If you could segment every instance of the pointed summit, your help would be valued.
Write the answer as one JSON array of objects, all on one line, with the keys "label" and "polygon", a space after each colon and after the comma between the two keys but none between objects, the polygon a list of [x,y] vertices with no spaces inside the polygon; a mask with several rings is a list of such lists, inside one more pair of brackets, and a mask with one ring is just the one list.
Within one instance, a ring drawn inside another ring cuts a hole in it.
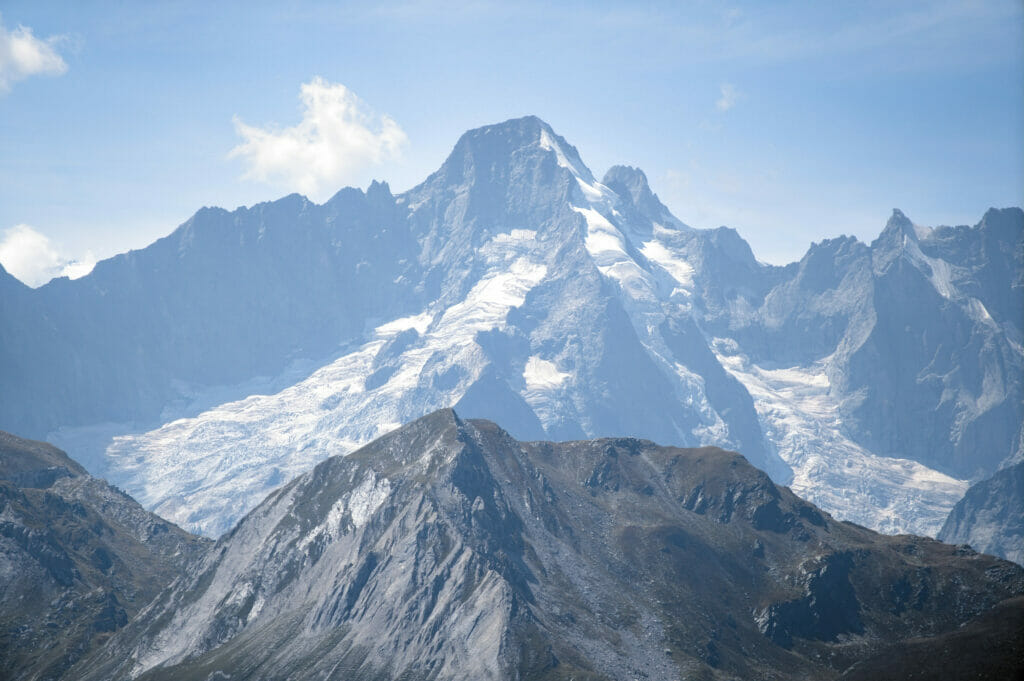
[{"label": "pointed summit", "polygon": [[653,222],[664,223],[673,223],[677,221],[650,188],[645,173],[640,169],[629,166],[617,165],[609,169],[602,180],[602,184],[610,188],[624,200],[631,204],[643,217]]},{"label": "pointed summit", "polygon": [[916,235],[913,222],[898,208],[894,208],[885,228],[886,231],[901,231],[913,236],[916,240]]},{"label": "pointed summit", "polygon": [[[528,226],[542,234],[546,230],[575,225],[575,221],[560,219],[569,213],[572,198],[580,193],[580,183],[594,184],[593,176],[580,159],[578,152],[546,123],[533,115],[471,130],[463,134],[442,166],[422,183],[399,198],[413,210],[412,221],[423,246],[423,260],[435,267],[432,281],[450,280],[462,271],[460,264],[473,259],[477,250],[496,234]],[[439,289],[428,289],[429,294],[436,295]]]},{"label": "pointed summit", "polygon": [[527,116],[471,130],[462,135],[439,172],[451,183],[487,180],[485,173],[505,175],[500,169],[515,167],[521,170],[530,162],[539,163],[553,156],[557,165],[568,169],[573,174],[593,183],[593,175],[580,158],[578,151],[545,122],[536,116]]},{"label": "pointed summit", "polygon": [[468,146],[476,150],[487,150],[492,152],[503,151],[513,153],[526,148],[535,147],[562,154],[571,162],[582,166],[578,151],[561,136],[557,134],[549,124],[536,116],[530,115],[470,130],[462,135],[456,144],[455,151],[464,146]]},{"label": "pointed summit", "polygon": [[[878,253],[894,253],[900,251],[909,243],[917,244],[920,236],[913,222],[898,208],[894,208],[891,215],[879,237],[871,245],[872,249]],[[886,263],[889,259],[883,259]]]}]

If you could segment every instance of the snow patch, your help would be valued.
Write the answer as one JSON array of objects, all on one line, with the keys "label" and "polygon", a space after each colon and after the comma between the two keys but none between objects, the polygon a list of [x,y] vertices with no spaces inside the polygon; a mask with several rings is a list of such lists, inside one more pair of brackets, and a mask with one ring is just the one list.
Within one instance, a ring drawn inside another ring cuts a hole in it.
[{"label": "snow patch", "polygon": [[420,334],[425,333],[433,320],[433,314],[428,311],[420,314],[401,318],[388,322],[377,327],[374,331],[374,335],[379,338],[389,338],[409,329],[414,329]]},{"label": "snow patch", "polygon": [[691,290],[693,286],[694,268],[688,262],[674,255],[660,241],[652,240],[642,244],[640,251],[646,258],[660,266],[668,272],[683,289]]},{"label": "snow patch", "polygon": [[539,145],[542,149],[555,152],[557,164],[562,167],[567,169],[577,176],[583,175],[580,171],[567,157],[561,147],[549,134],[543,127],[540,132]]},{"label": "snow patch", "polygon": [[588,230],[585,240],[585,246],[602,274],[616,281],[632,298],[654,302],[656,298],[649,274],[628,254],[625,237],[604,215],[592,208],[582,208],[574,206],[573,210],[582,215],[586,221]]},{"label": "snow patch", "polygon": [[572,209],[583,216],[586,221],[588,230],[585,242],[587,250],[600,265],[609,263],[628,256],[623,235],[612,223],[599,212],[592,208],[585,208],[573,206]]},{"label": "snow patch", "polygon": [[541,390],[550,390],[558,388],[570,377],[569,373],[560,372],[554,363],[536,356],[530,356],[524,368],[523,377],[528,391]]},{"label": "snow patch", "polygon": [[509,232],[505,233],[501,233],[494,235],[489,243],[496,246],[505,244],[519,246],[527,245],[536,241],[537,234],[536,230],[518,229],[513,229]]}]

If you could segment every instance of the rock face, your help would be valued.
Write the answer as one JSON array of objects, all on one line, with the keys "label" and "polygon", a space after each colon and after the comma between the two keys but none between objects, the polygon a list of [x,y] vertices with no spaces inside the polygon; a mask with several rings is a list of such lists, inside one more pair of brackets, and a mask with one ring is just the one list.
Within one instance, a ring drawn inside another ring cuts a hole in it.
[{"label": "rock face", "polygon": [[760,299],[753,294],[738,293],[745,312],[736,304],[706,320],[717,332],[734,340],[743,354],[756,364],[809,367],[818,364],[828,380],[846,431],[863,448],[888,457],[909,458],[961,479],[992,472],[1019,453],[1024,401],[1020,377],[1024,372],[1020,343],[1024,332],[1024,216],[1019,209],[989,210],[977,227],[921,229],[896,209],[881,235],[869,247],[846,237],[814,245],[797,267]]},{"label": "rock face", "polygon": [[13,680],[59,679],[74,663],[108,639],[175,577],[185,564],[203,551],[209,542],[186,533],[145,510],[125,494],[92,477],[60,450],[39,442],[24,440],[0,431],[0,677]]},{"label": "rock face", "polygon": [[[468,417],[494,418],[524,440],[633,436],[681,446],[715,445],[737,450],[780,482],[839,516],[888,532],[935,533],[968,485],[1021,454],[1023,388],[1024,216],[1019,209],[991,210],[976,227],[921,229],[897,211],[872,245],[844,237],[813,245],[802,261],[783,268],[763,265],[735,230],[693,230],[667,211],[640,170],[618,165],[597,180],[574,147],[536,117],[527,117],[466,132],[438,171],[401,196],[376,182],[365,192],[346,188],[322,206],[296,196],[231,212],[205,208],[169,236],[140,251],[111,258],[79,281],[57,280],[35,291],[0,276],[0,396],[0,426],[46,438],[76,452],[88,469],[134,494],[143,504],[193,531],[217,537],[271,490],[331,455],[346,453],[399,425],[437,409],[453,406]],[[68,385],[56,396],[45,386]]]},{"label": "rock face", "polygon": [[[558,443],[517,441],[494,424],[442,410],[409,424],[344,457],[332,457],[270,495],[101,650],[71,671],[80,679],[610,679],[747,678],[832,679],[902,640],[957,642],[959,627],[997,606],[1016,614],[1022,603],[1005,600],[1024,593],[1024,569],[1001,560],[914,536],[887,537],[833,518],[778,486],[738,455],[713,448],[678,449],[626,438]],[[1018,670],[1023,648],[1010,642]]]},{"label": "rock face", "polygon": [[955,544],[968,544],[978,551],[1002,557],[1024,565],[1024,461],[999,471],[991,478],[978,483],[970,488],[965,496],[953,509],[938,535],[939,540]]},{"label": "rock face", "polygon": [[[168,236],[147,247],[100,262],[89,276],[73,281],[61,277],[36,290],[25,288],[0,289],[0,355],[3,394],[20,396],[0,402],[0,427],[40,438],[56,428],[105,422],[162,423],[161,412],[197,385],[234,385],[258,376],[277,376],[296,358],[321,358],[334,352],[340,342],[360,333],[370,316],[396,316],[416,305],[408,270],[415,261],[417,246],[386,185],[373,185],[367,192],[344,189],[321,207],[297,195],[233,212],[205,207]],[[66,386],[56,395],[51,388],[55,385]]]}]

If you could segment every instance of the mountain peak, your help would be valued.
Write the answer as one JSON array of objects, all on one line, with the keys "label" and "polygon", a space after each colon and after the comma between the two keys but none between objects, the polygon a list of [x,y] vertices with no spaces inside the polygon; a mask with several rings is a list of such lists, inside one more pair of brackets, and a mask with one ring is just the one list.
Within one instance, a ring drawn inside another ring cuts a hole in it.
[{"label": "mountain peak", "polygon": [[[554,443],[517,441],[491,422],[460,419],[447,408],[428,415],[346,457],[333,457],[270,496],[200,560],[186,567],[172,586],[77,670],[79,678],[91,680],[143,675],[147,679],[247,678],[349,678],[513,679],[532,678],[679,678],[696,669],[706,678],[779,676],[782,666],[796,678],[835,678],[855,660],[843,654],[855,635],[862,658],[913,637],[957,631],[968,618],[1020,592],[1024,571],[989,556],[957,556],[955,548],[915,537],[887,537],[833,519],[769,480],[739,455],[715,448],[679,449],[629,437]],[[914,588],[915,607],[905,607],[907,588]]]},{"label": "mountain peak", "polygon": [[921,235],[911,220],[899,208],[894,208],[891,215],[879,237],[872,244],[873,249],[880,246],[886,251],[901,251],[908,242],[917,243]]},{"label": "mountain peak", "polygon": [[455,149],[465,146],[476,148],[504,148],[510,151],[535,145],[540,145],[543,137],[558,137],[551,127],[546,122],[533,115],[513,119],[468,130],[460,137],[456,144]]},{"label": "mountain peak", "polygon": [[462,177],[467,166],[486,168],[510,162],[515,158],[533,154],[537,156],[553,154],[558,164],[588,182],[593,182],[594,178],[589,169],[583,163],[576,148],[555,132],[551,126],[538,117],[530,115],[470,130],[462,135],[442,168],[448,176]]},{"label": "mountain peak", "polygon": [[888,229],[901,229],[913,232],[913,222],[898,208],[894,208],[885,228]]},{"label": "mountain peak", "polygon": [[[443,408],[416,419],[379,438],[384,450],[394,456],[393,463],[400,467],[408,465],[411,460],[407,458],[410,452],[434,452],[437,444],[444,442],[452,443],[462,438],[464,423],[452,408]],[[375,447],[371,444],[349,455],[354,460],[359,460],[365,457],[380,456],[380,447]],[[321,464],[321,466],[331,466],[331,458]]]},{"label": "mountain peak", "polygon": [[647,177],[641,169],[622,165],[617,165],[610,168],[603,178],[602,183],[611,189],[622,198],[630,202],[643,216],[652,221],[663,222],[669,217],[668,211],[657,196],[650,188]]},{"label": "mountain peak", "polygon": [[466,131],[460,139],[485,137],[490,136],[498,136],[517,137],[522,139],[527,143],[534,143],[538,141],[543,131],[551,135],[555,134],[550,125],[535,115],[528,115],[522,117],[509,119],[501,122],[483,126]]}]

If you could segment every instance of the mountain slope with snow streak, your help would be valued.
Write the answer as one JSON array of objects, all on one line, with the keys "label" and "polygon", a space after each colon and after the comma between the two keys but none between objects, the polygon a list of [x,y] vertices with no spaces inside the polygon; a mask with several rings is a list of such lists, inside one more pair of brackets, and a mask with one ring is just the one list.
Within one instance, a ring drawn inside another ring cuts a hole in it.
[{"label": "mountain slope with snow streak", "polygon": [[[88,464],[152,508],[190,529],[217,536],[273,488],[328,456],[345,452],[433,409],[454,406],[467,417],[496,419],[518,438],[568,440],[602,436],[635,436],[679,446],[713,444],[741,452],[780,483],[791,484],[837,516],[889,532],[933,533],[972,478],[1020,454],[1021,328],[1011,317],[1021,293],[1020,211],[990,211],[979,227],[919,229],[899,214],[870,247],[847,237],[814,245],[801,262],[781,268],[760,263],[735,230],[694,230],[668,212],[638,169],[616,166],[598,181],[572,146],[536,117],[527,117],[467,132],[438,171],[404,194],[393,197],[385,185],[343,192],[322,207],[290,199],[192,223],[176,246],[187,258],[215,229],[222,249],[235,228],[245,244],[279,243],[299,224],[307,243],[326,243],[339,283],[333,290],[318,278],[308,285],[275,274],[287,295],[324,308],[334,342],[298,346],[287,356],[309,370],[287,374],[287,363],[263,364],[246,384],[176,379],[158,419],[125,421],[121,412],[56,431],[49,438],[86,456]],[[295,246],[276,251],[275,272],[309,268],[309,254]],[[254,390],[253,376],[270,377]]]}]

